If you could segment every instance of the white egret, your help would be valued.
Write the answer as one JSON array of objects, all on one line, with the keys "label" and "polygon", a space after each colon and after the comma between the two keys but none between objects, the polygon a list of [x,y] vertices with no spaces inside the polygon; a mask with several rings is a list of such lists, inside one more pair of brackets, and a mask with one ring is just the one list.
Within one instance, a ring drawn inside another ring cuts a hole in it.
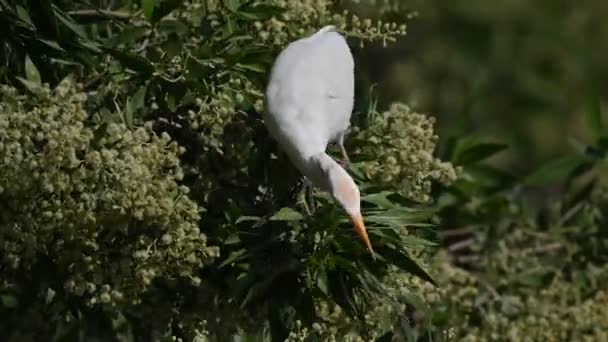
[{"label": "white egret", "polygon": [[354,63],[352,54],[343,36],[338,33],[334,26],[327,26],[312,35],[292,42],[277,57],[272,68],[265,94],[266,108],[264,118],[267,129],[300,172],[315,186],[330,193],[348,214],[356,232],[373,256],[373,250],[367,234],[360,208],[360,198],[358,186],[343,167],[326,153],[327,143],[334,142],[339,145],[344,158],[348,163],[348,157],[343,145],[344,135],[349,126],[354,103]]}]

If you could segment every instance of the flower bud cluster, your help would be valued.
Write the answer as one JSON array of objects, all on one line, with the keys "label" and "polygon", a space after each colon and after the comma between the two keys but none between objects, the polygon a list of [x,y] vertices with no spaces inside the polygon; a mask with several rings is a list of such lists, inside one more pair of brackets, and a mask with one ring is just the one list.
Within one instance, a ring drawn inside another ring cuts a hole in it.
[{"label": "flower bud cluster", "polygon": [[220,251],[215,247],[207,246],[205,235],[199,230],[200,208],[188,196],[188,188],[179,185],[184,173],[180,166],[179,157],[184,150],[165,133],[156,135],[149,124],[130,131],[123,123],[94,123],[83,108],[87,96],[69,81],[64,81],[55,89],[37,99],[18,95],[14,89],[3,87],[0,91],[0,234],[1,263],[6,278],[11,274],[29,273],[40,260],[49,260],[64,280],[64,290],[69,294],[83,299],[89,304],[137,303],[142,293],[158,278],[193,278],[199,269],[216,258]]},{"label": "flower bud cluster", "polygon": [[418,201],[429,202],[432,181],[436,181],[446,184],[453,182],[457,176],[456,170],[451,163],[441,161],[433,155],[438,138],[433,129],[434,123],[434,118],[411,111],[409,107],[403,104],[395,103],[388,110],[373,117],[369,128],[362,130],[354,127],[353,142],[357,147],[356,152],[371,156],[370,160],[363,164],[364,172],[373,179],[384,184],[391,184],[407,197]]}]

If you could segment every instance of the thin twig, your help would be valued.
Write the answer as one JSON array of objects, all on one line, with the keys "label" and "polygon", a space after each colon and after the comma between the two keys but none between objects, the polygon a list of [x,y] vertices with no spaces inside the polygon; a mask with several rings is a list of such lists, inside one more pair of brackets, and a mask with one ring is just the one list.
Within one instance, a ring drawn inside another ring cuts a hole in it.
[{"label": "thin twig", "polygon": [[565,248],[565,246],[561,243],[558,242],[554,243],[540,246],[533,248],[524,249],[521,253],[525,256],[538,254],[542,254],[550,252],[554,252],[561,249]]},{"label": "thin twig", "polygon": [[479,262],[481,258],[479,257],[481,256],[477,255],[471,254],[473,255],[466,255],[458,256],[454,258],[455,262],[463,264],[469,264]]},{"label": "thin twig", "polygon": [[464,235],[471,234],[473,231],[473,227],[469,226],[465,226],[465,227],[451,229],[447,230],[443,230],[438,232],[439,235],[444,238],[454,236]]},{"label": "thin twig", "polygon": [[562,227],[583,208],[584,204],[583,202],[579,203],[578,203],[567,211],[559,220],[557,224],[558,227]]},{"label": "thin twig", "polygon": [[476,238],[472,237],[454,243],[449,245],[448,247],[448,251],[452,252],[456,252],[456,251],[468,248],[476,242]]}]

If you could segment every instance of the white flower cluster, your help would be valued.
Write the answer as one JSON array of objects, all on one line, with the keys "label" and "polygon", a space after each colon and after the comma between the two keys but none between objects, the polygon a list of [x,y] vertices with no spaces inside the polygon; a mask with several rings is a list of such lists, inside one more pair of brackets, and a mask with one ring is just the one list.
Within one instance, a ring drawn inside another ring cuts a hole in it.
[{"label": "white flower cluster", "polygon": [[156,136],[149,125],[130,130],[123,124],[111,123],[96,124],[89,119],[84,107],[87,96],[69,81],[65,81],[56,88],[38,99],[17,95],[15,89],[2,87],[0,106],[0,232],[1,264],[6,271],[1,277],[9,281],[12,274],[27,275],[40,260],[50,260],[54,271],[66,278],[64,288],[67,293],[84,298],[89,304],[126,302],[137,303],[140,296],[155,279],[181,277],[191,279],[193,284],[200,284],[201,280],[195,276],[200,268],[218,256],[219,248],[207,246],[205,236],[199,229],[199,206],[188,198],[188,188],[178,185],[183,176],[178,157],[184,151],[165,133]]}]

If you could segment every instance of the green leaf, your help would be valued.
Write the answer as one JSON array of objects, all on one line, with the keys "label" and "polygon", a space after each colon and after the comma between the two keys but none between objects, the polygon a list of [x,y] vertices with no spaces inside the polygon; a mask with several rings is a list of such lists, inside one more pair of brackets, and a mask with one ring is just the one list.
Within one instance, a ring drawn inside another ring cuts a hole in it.
[{"label": "green leaf", "polygon": [[260,219],[260,217],[254,216],[242,216],[238,218],[235,223],[237,224],[242,222],[249,221],[259,221]]},{"label": "green leaf", "polygon": [[241,5],[241,4],[240,0],[224,0],[224,5],[229,11],[234,12],[236,13]]},{"label": "green leaf", "polygon": [[66,27],[81,38],[86,39],[88,39],[86,33],[82,27],[76,23],[68,16],[64,14],[64,12],[55,5],[53,5],[53,11],[57,19],[59,19],[65,26]]},{"label": "green leaf", "polygon": [[514,184],[518,180],[515,176],[502,169],[480,164],[466,166],[465,174],[468,180],[469,176],[476,183],[479,185],[490,188],[505,188]]},{"label": "green leaf", "polygon": [[21,6],[19,5],[17,5],[15,6],[17,15],[20,20],[26,23],[33,28],[34,26],[27,10]]},{"label": "green leaf", "polygon": [[17,307],[18,305],[18,301],[16,297],[12,295],[6,294],[2,294],[4,295],[0,295],[0,301],[5,308],[9,308],[12,309]]},{"label": "green leaf", "polygon": [[410,224],[423,222],[429,220],[434,215],[434,211],[430,209],[424,210],[413,209],[404,207],[395,207],[387,210],[369,211],[365,212],[367,222],[374,223],[391,227],[402,227]]},{"label": "green leaf", "polygon": [[407,252],[394,249],[388,247],[381,250],[383,251],[381,253],[385,259],[399,268],[416,276],[436,286],[438,285],[431,276],[417,263],[409,256]]},{"label": "green leaf", "polygon": [[153,18],[154,10],[156,4],[156,0],[141,0],[141,7],[143,11],[143,13],[146,19],[150,22],[152,22]]},{"label": "green leaf", "polygon": [[266,20],[279,15],[283,13],[285,9],[281,7],[268,4],[254,4],[252,5],[248,5],[242,6],[238,9],[237,13],[241,18],[249,20]]},{"label": "green leaf", "polygon": [[26,79],[33,84],[42,85],[40,73],[28,55],[26,55],[25,60],[25,73]]},{"label": "green leaf", "polygon": [[383,192],[369,194],[362,196],[361,199],[362,202],[366,202],[374,204],[381,208],[391,208],[395,207],[395,204],[390,200],[388,198],[389,195],[393,194],[393,192],[387,191],[381,191]]},{"label": "green leaf", "polygon": [[153,64],[146,59],[140,56],[115,49],[107,49],[108,54],[109,53],[123,64],[123,66],[139,73],[143,76],[147,77],[151,76],[155,69]]},{"label": "green leaf", "polygon": [[167,55],[168,58],[172,58],[181,54],[182,50],[182,42],[178,35],[174,33],[170,34],[167,40],[163,45],[163,49]]},{"label": "green leaf", "polygon": [[461,149],[457,149],[455,156],[452,158],[452,162],[456,165],[467,165],[476,163],[484,160],[506,149],[508,146],[503,144],[495,143],[478,143],[480,144],[471,145]]},{"label": "green leaf", "polygon": [[20,77],[16,77],[16,79],[22,83],[28,91],[35,95],[41,95],[43,90],[42,86],[40,84],[32,82],[26,79]]},{"label": "green leaf", "polygon": [[604,134],[603,130],[602,115],[600,99],[595,86],[593,86],[590,95],[588,107],[587,112],[586,110],[587,123],[591,132],[592,136],[595,141],[599,140]]},{"label": "green leaf", "polygon": [[246,249],[242,249],[235,251],[231,252],[227,258],[218,266],[218,268],[222,268],[228,265],[233,263],[245,255],[247,251]]},{"label": "green leaf", "polygon": [[[135,114],[141,111],[145,108],[145,98],[147,90],[147,85],[143,85],[137,90],[133,96],[129,99],[128,108],[131,114]],[[131,120],[130,127],[133,123],[133,119],[131,116]]]},{"label": "green leaf", "polygon": [[302,214],[298,212],[293,209],[286,207],[281,209],[273,215],[270,219],[272,221],[299,221],[303,219],[304,218]]},{"label": "green leaf", "polygon": [[241,240],[237,234],[234,234],[225,239],[223,243],[224,245],[228,245],[237,244],[241,242]]},{"label": "green leaf", "polygon": [[554,160],[540,167],[540,168],[533,172],[524,179],[524,183],[528,185],[542,185],[556,182],[564,180],[570,176],[572,172],[584,163],[587,162],[587,158],[580,156],[573,156],[569,157],[565,157]]},{"label": "green leaf", "polygon": [[55,292],[52,288],[48,288],[45,300],[46,304],[50,304],[52,302],[56,295],[56,290]]},{"label": "green leaf", "polygon": [[38,41],[46,45],[47,46],[59,51],[64,52],[66,51],[57,43],[57,42],[49,40],[42,39],[38,39]]},{"label": "green leaf", "polygon": [[241,71],[250,71],[258,73],[265,73],[267,70],[265,66],[261,64],[248,64],[236,63],[235,68]]},{"label": "green leaf", "polygon": [[109,47],[114,48],[122,44],[126,44],[133,43],[145,37],[150,33],[149,29],[143,26],[128,26],[118,34],[111,37],[104,43]]},{"label": "green leaf", "polygon": [[164,0],[157,3],[154,10],[151,22],[156,23],[158,22],[174,10],[178,8],[183,2],[183,0]]},{"label": "green leaf", "polygon": [[327,275],[324,269],[321,269],[317,274],[316,278],[317,282],[317,286],[321,291],[321,292],[327,296],[329,296],[329,289],[327,284],[328,280]]}]

